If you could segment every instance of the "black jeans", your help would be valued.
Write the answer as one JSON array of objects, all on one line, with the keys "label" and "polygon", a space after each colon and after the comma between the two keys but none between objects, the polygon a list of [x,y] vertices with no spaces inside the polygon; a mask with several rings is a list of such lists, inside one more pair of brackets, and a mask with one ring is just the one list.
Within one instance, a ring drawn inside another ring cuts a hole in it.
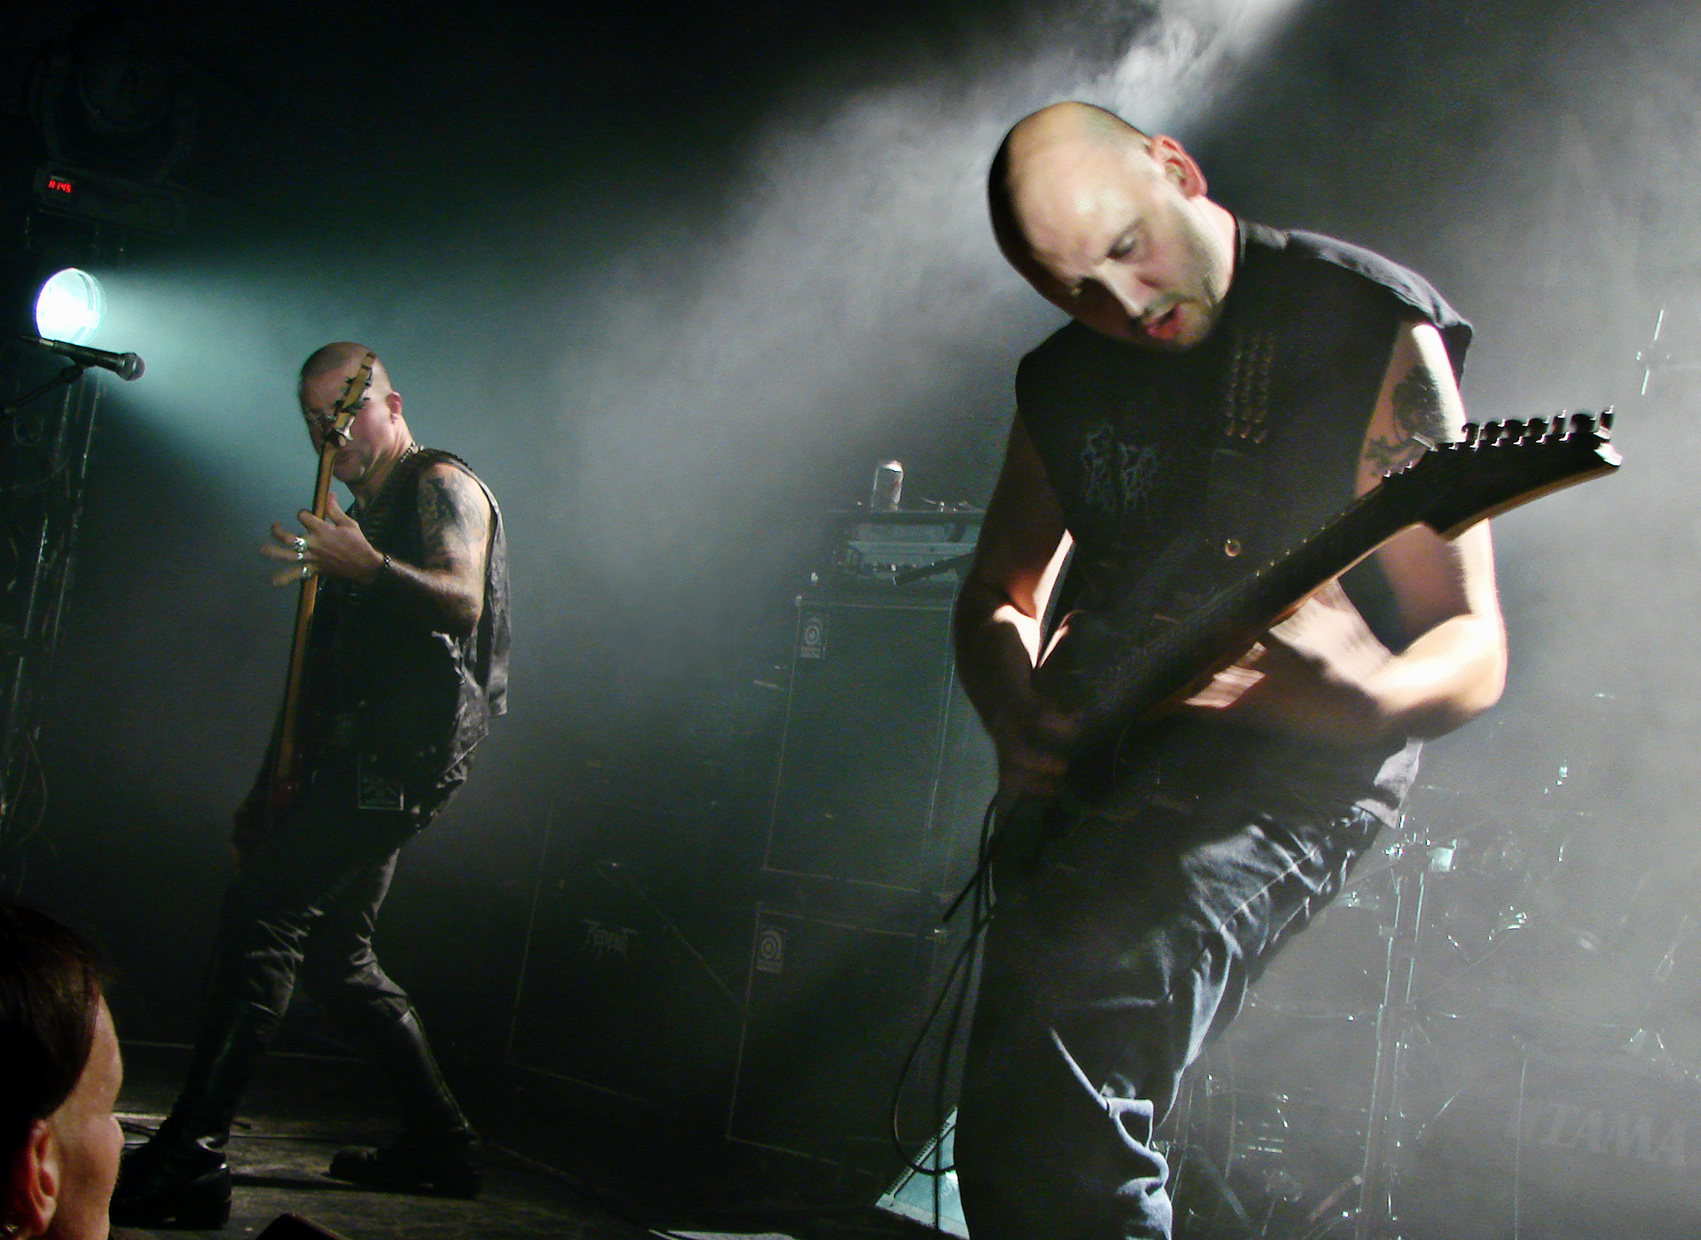
[{"label": "black jeans", "polygon": [[966,1221],[975,1240],[1107,1240],[1171,1235],[1166,1161],[1153,1146],[1153,1130],[1175,1099],[1182,1072],[1238,1011],[1248,985],[1287,934],[1299,928],[1336,891],[1381,824],[1345,786],[1322,787],[1277,762],[1251,777],[1196,754],[1171,754],[1137,771],[1133,789],[1093,809],[1065,798],[1020,806],[1002,826],[994,866],[996,894],[961,1096],[955,1151]]}]

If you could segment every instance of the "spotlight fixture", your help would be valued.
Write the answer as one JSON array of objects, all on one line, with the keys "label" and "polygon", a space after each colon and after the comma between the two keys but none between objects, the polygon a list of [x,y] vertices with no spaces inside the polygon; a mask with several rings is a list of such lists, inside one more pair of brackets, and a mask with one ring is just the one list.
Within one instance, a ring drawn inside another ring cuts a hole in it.
[{"label": "spotlight fixture", "polygon": [[35,303],[35,323],[39,336],[80,345],[91,339],[104,314],[106,301],[104,290],[96,278],[83,270],[73,267],[60,270],[42,284]]}]

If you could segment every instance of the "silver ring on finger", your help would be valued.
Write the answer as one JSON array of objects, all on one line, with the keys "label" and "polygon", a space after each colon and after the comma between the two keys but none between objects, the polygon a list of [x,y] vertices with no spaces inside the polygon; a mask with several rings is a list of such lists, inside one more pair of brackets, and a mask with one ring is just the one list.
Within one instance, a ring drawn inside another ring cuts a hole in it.
[{"label": "silver ring on finger", "polygon": [[293,539],[293,544],[299,558],[304,557],[307,548],[306,539],[302,536],[295,536]]},{"label": "silver ring on finger", "polygon": [[312,566],[306,563],[301,564],[300,576],[304,580],[312,576],[313,570]]}]

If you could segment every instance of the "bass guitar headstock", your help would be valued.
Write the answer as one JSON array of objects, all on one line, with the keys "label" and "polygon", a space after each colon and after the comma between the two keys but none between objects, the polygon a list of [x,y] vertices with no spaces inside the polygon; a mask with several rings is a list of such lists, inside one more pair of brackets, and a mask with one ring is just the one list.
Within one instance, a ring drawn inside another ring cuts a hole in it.
[{"label": "bass guitar headstock", "polygon": [[327,446],[340,445],[348,439],[348,427],[363,404],[372,382],[376,355],[368,350],[357,370],[345,381],[341,394],[329,413],[320,423],[323,443]]}]

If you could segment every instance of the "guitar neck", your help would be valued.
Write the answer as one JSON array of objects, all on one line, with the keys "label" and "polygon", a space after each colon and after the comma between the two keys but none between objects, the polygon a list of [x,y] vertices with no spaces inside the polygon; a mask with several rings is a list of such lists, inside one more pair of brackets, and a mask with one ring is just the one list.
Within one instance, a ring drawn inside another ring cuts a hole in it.
[{"label": "guitar neck", "polygon": [[1357,499],[1322,528],[1270,562],[1212,595],[1203,605],[1139,650],[1137,660],[1124,661],[1111,671],[1094,712],[1112,726],[1159,713],[1183,700],[1197,685],[1238,657],[1293,605],[1376,550],[1383,543],[1418,520],[1380,487]]},{"label": "guitar neck", "polygon": [[[294,778],[301,697],[305,678],[306,648],[315,609],[319,579],[316,574],[303,578],[300,587],[283,706],[282,724],[274,776],[279,783]],[[328,507],[333,462],[342,441],[327,435],[320,453],[313,508],[314,514],[323,519]]]},{"label": "guitar neck", "polygon": [[[1149,602],[1136,592],[1096,626],[1099,634],[1150,634],[1142,643],[1110,641],[1112,654],[1087,667],[1080,658],[1058,660],[1055,649],[1036,672],[1036,683],[1063,684],[1062,700],[1086,704],[1089,735],[1109,736],[1129,724],[1150,719],[1185,699],[1193,690],[1240,655],[1291,608],[1409,526],[1422,523],[1450,539],[1475,522],[1561,488],[1616,471],[1622,460],[1608,442],[1612,422],[1610,409],[1597,416],[1578,414],[1543,420],[1468,425],[1460,441],[1437,445],[1346,507],[1332,520],[1283,554],[1227,586],[1183,617],[1168,621],[1149,615]],[[1064,670],[1052,674],[1054,659]]]},{"label": "guitar neck", "polygon": [[[316,602],[318,578],[316,574],[302,577],[282,713],[278,752],[274,772],[274,793],[289,787],[295,777],[300,700],[304,686],[307,644]],[[330,417],[320,436],[318,465],[312,512],[321,521],[327,514],[335,457],[342,446],[349,441],[350,425],[365,400],[372,383],[376,356],[368,350],[356,370],[347,378]],[[274,795],[274,806],[282,799]]]}]

